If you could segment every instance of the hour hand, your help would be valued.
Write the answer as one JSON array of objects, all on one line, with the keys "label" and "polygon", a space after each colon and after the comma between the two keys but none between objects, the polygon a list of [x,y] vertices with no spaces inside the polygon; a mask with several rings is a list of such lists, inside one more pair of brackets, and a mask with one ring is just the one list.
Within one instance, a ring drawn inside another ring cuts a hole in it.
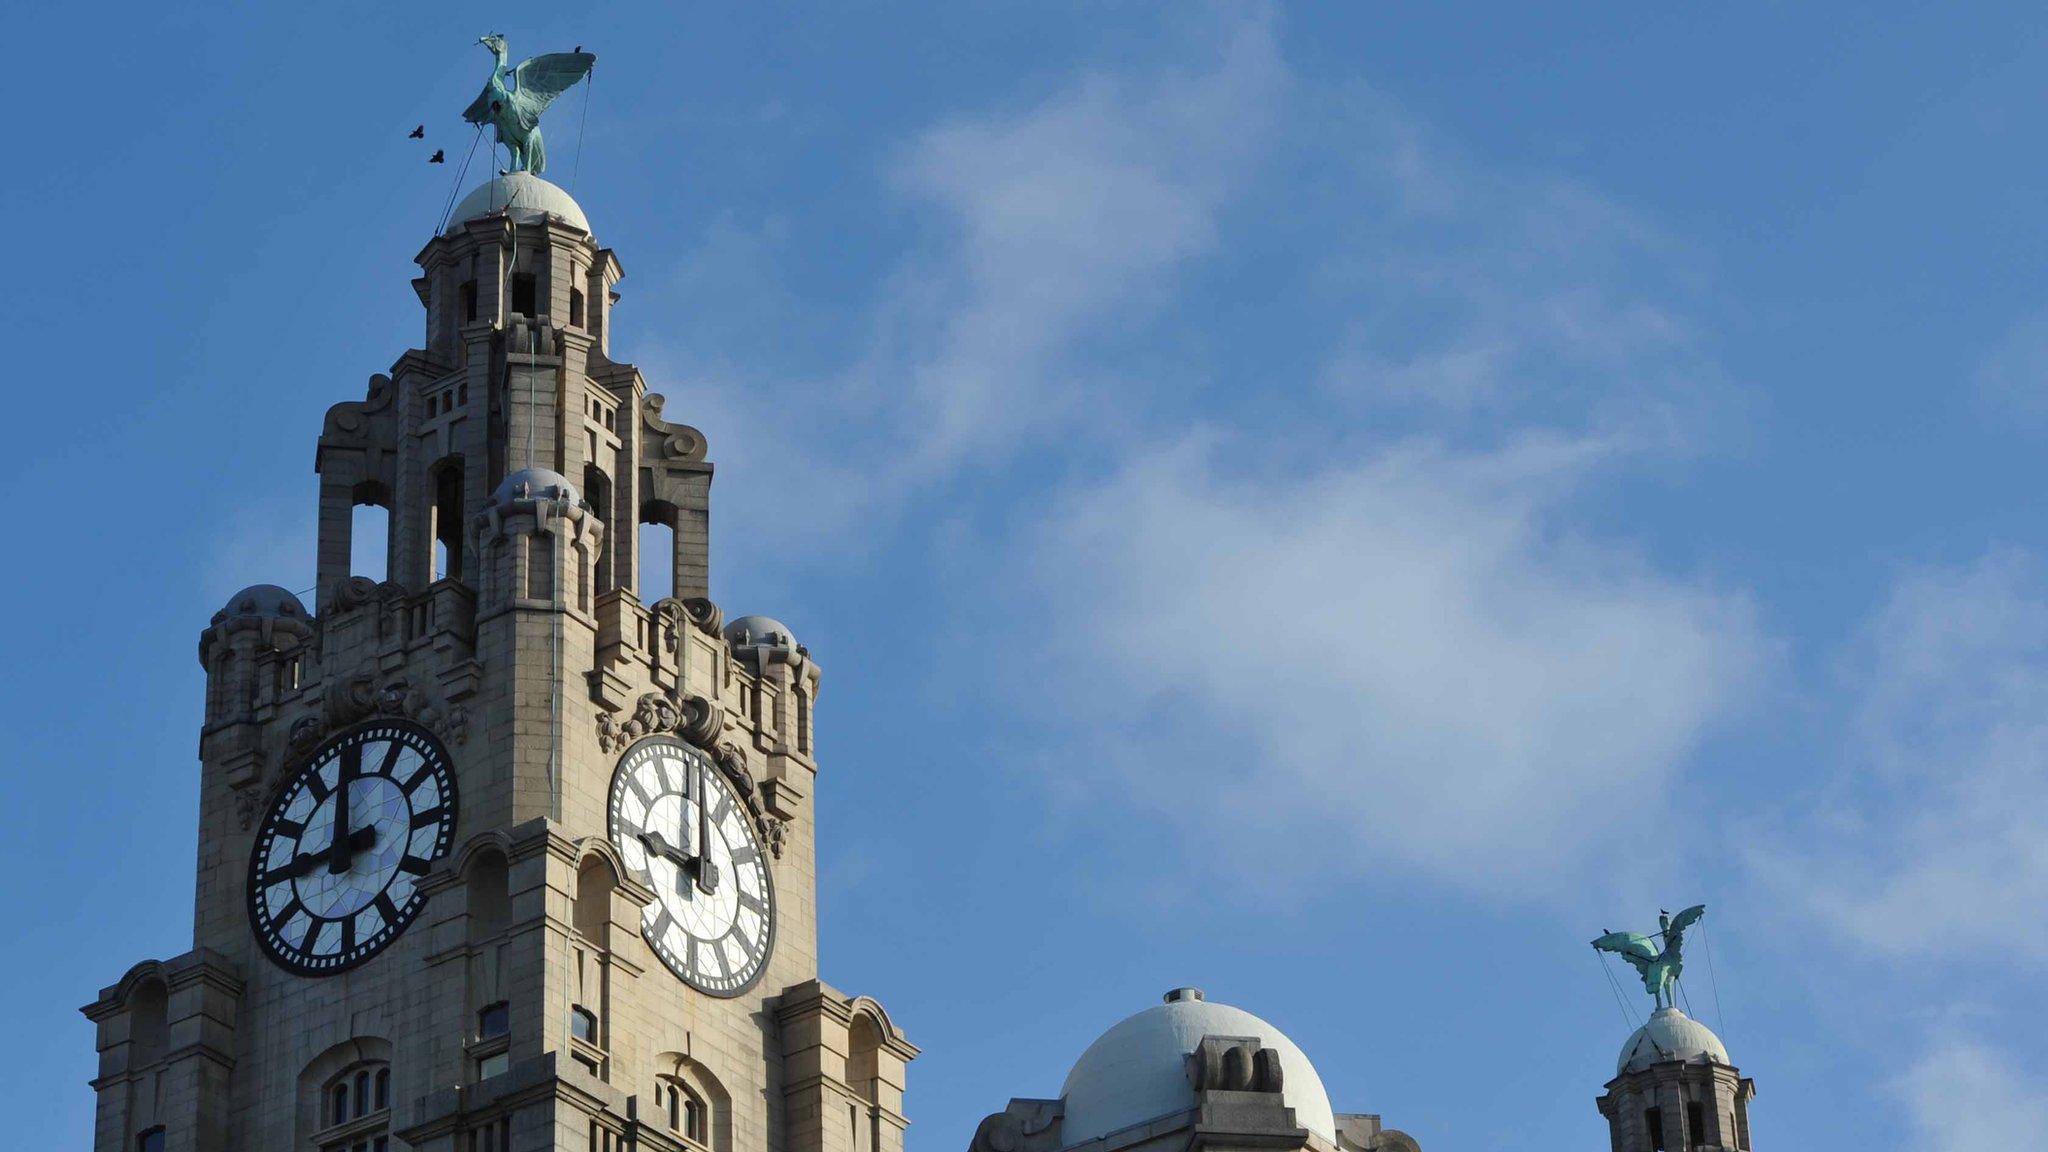
[{"label": "hour hand", "polygon": [[693,857],[685,848],[671,843],[658,831],[647,831],[639,834],[639,839],[650,854],[669,860],[680,868],[685,867],[692,861]]}]

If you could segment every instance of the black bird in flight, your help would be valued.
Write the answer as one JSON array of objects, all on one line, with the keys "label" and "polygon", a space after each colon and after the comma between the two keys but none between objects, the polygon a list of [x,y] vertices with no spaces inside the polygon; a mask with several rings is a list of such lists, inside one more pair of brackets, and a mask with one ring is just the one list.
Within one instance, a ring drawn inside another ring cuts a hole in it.
[{"label": "black bird in flight", "polygon": [[423,139],[424,135],[424,124],[414,127],[407,137],[410,139]]},{"label": "black bird in flight", "polygon": [[445,163],[445,155],[443,150],[437,149],[429,159],[429,163],[436,164],[440,164]]}]

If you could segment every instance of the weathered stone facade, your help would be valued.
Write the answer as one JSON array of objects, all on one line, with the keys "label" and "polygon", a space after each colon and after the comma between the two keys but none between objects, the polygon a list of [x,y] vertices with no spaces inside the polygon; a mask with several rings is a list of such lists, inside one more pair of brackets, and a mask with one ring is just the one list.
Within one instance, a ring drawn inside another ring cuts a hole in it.
[{"label": "weathered stone facade", "polygon": [[[620,263],[569,217],[510,210],[458,221],[417,255],[426,337],[355,400],[330,409],[320,439],[316,610],[267,585],[236,596],[201,636],[208,691],[200,741],[201,820],[193,951],[136,965],[84,1010],[99,1030],[97,1149],[245,1150],[414,1148],[450,1152],[645,1149],[895,1152],[902,1146],[904,1066],[917,1054],[877,1004],[820,983],[816,944],[813,714],[820,668],[792,639],[742,631],[729,644],[721,612],[707,597],[710,465],[701,433],[668,421],[639,371],[608,355]],[[358,724],[396,717],[432,732],[452,757],[462,804],[453,849],[419,880],[425,911],[385,950],[339,974],[309,979],[273,965],[251,937],[248,888],[253,828],[315,745]],[[641,939],[640,911],[655,896],[607,840],[607,789],[622,748],[650,732],[673,732],[705,750],[746,799],[746,817],[773,852],[775,940],[764,978],[736,998],[705,996],[673,977]],[[364,503],[389,510],[386,571],[351,572],[353,511]],[[642,603],[644,564],[668,565],[676,597]],[[673,555],[641,557],[639,525],[672,526]],[[533,468],[571,478],[560,490],[505,483]]]}]

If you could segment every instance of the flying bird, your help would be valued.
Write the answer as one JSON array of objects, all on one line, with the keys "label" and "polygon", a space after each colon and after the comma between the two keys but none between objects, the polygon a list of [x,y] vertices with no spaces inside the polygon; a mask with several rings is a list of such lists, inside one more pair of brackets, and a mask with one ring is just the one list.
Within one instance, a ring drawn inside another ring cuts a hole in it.
[{"label": "flying bird", "polygon": [[436,164],[440,164],[445,163],[445,155],[443,150],[437,149],[429,159],[429,163]]},{"label": "flying bird", "polygon": [[590,71],[596,57],[584,52],[546,54],[527,59],[515,67],[509,66],[506,38],[494,33],[478,40],[494,54],[495,64],[487,85],[464,113],[465,122],[495,127],[497,141],[511,152],[511,168],[539,175],[546,167],[544,142],[539,127],[540,116],[553,101]]},{"label": "flying bird", "polygon": [[424,125],[422,124],[415,127],[408,135],[408,139],[423,139],[424,135]]}]

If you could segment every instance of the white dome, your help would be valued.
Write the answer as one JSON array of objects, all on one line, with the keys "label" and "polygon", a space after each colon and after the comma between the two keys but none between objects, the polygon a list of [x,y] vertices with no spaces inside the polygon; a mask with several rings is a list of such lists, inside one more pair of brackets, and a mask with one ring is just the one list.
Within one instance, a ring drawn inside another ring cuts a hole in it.
[{"label": "white dome", "polygon": [[1657,1009],[1645,1024],[1634,1032],[1622,1049],[1617,1061],[1617,1075],[1641,1071],[1655,1064],[1676,1061],[1733,1065],[1721,1041],[1711,1030],[1673,1007]]},{"label": "white dome", "polygon": [[455,208],[450,218],[450,231],[467,221],[502,212],[509,212],[515,224],[538,223],[546,215],[561,217],[569,224],[587,232],[591,230],[582,209],[566,191],[548,181],[525,172],[513,172],[498,177],[468,193]]},{"label": "white dome", "polygon": [[798,647],[788,626],[771,617],[760,615],[748,615],[736,619],[725,627],[723,635],[728,643],[737,647],[763,646],[793,650]]},{"label": "white dome", "polygon": [[502,505],[523,499],[546,500],[565,500],[579,505],[583,501],[574,486],[564,477],[549,469],[535,467],[521,469],[509,475],[497,486],[492,495],[493,502]]},{"label": "white dome", "polygon": [[1166,1003],[1135,1014],[1109,1029],[1083,1053],[1068,1075],[1060,1093],[1066,1104],[1060,1142],[1069,1147],[1196,1105],[1186,1059],[1207,1035],[1250,1037],[1281,1055],[1284,1103],[1294,1111],[1297,1124],[1334,1143],[1336,1126],[1326,1090],[1308,1058],[1278,1029],[1242,1009],[1203,1000],[1196,989],[1176,989]]}]

